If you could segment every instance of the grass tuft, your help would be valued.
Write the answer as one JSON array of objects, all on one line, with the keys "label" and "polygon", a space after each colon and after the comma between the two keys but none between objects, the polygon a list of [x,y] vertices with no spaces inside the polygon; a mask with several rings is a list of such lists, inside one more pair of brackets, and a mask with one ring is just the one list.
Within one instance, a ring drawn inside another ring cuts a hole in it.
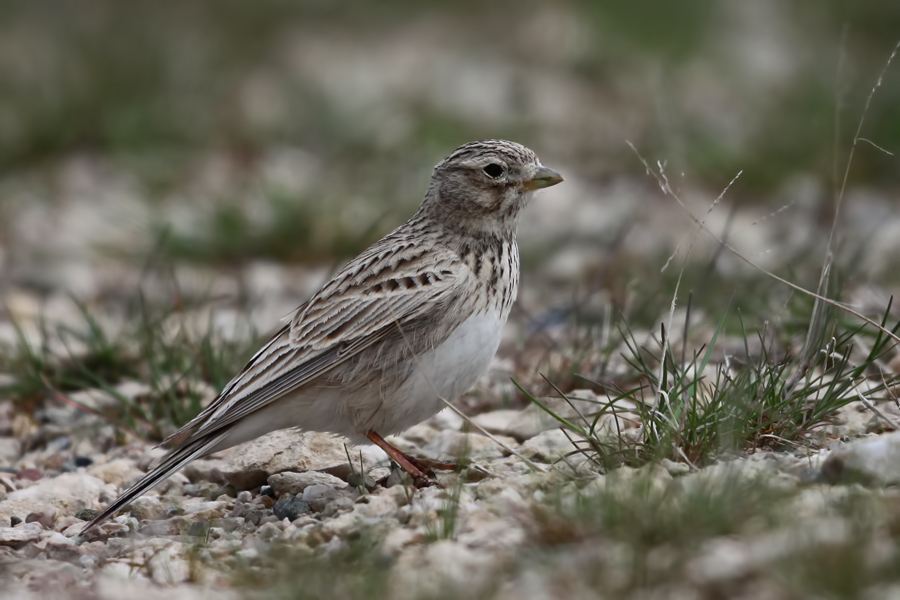
[{"label": "grass tuft", "polygon": [[[768,331],[768,324],[752,335],[741,325],[744,357],[725,354],[717,348],[724,333],[724,315],[706,343],[687,357],[663,351],[669,335],[663,326],[659,337],[652,337],[643,345],[624,321],[620,327],[628,371],[613,381],[593,381],[596,386],[606,390],[606,401],[577,398],[556,390],[573,411],[567,416],[550,409],[548,405],[519,385],[526,397],[559,421],[561,428],[575,434],[575,454],[585,454],[605,468],[623,464],[636,466],[665,458],[699,466],[731,454],[820,444],[814,432],[830,424],[835,411],[858,399],[878,399],[897,383],[897,377],[884,378],[880,366],[897,345],[887,334],[839,320],[816,304],[814,318],[808,315],[805,322],[810,323],[805,345],[794,355],[783,355],[774,349],[773,337],[780,332]],[[641,423],[637,433],[617,430],[621,418],[633,418]],[[888,305],[880,324],[886,328],[890,309]],[[889,331],[895,334],[900,330],[900,322]],[[749,348],[760,348],[754,356]],[[692,336],[685,330],[684,341]]]},{"label": "grass tuft", "polygon": [[[210,316],[203,326],[197,326],[198,316],[208,303],[201,300],[185,304],[175,292],[171,303],[150,303],[141,289],[137,289],[121,318],[111,319],[101,310],[75,301],[80,319],[78,324],[54,324],[45,316],[40,319],[36,332],[29,333],[23,324],[16,324],[18,336],[16,345],[0,348],[0,370],[16,374],[14,383],[3,391],[16,404],[28,410],[39,408],[48,402],[62,402],[102,416],[121,429],[147,441],[158,441],[196,416],[247,360],[259,341],[248,324],[243,335],[230,336],[214,327]],[[144,382],[147,390],[127,394],[121,386],[130,381]]]}]

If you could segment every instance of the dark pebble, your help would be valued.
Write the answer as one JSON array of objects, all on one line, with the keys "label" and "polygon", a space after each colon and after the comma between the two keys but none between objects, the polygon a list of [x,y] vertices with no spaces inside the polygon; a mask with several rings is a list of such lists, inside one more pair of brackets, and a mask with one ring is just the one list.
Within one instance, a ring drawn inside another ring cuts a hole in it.
[{"label": "dark pebble", "polygon": [[184,515],[184,511],[182,508],[175,506],[171,506],[166,509],[167,518]]},{"label": "dark pebble", "polygon": [[266,496],[273,498],[276,498],[275,493],[272,487],[267,485],[263,485],[260,490],[260,494]]},{"label": "dark pebble", "polygon": [[74,458],[74,463],[76,467],[87,467],[93,464],[93,459],[89,457],[78,457],[78,456]]},{"label": "dark pebble", "polygon": [[75,513],[75,517],[81,520],[87,521],[92,519],[98,515],[99,511],[91,509],[82,509]]},{"label": "dark pebble", "polygon": [[22,519],[14,515],[10,517],[10,522],[12,527],[14,527],[19,524],[22,523]]},{"label": "dark pebble", "polygon": [[309,505],[304,501],[296,497],[290,497],[288,498],[283,498],[276,503],[273,508],[273,512],[279,521],[285,518],[292,522],[301,515],[308,514],[311,512]]}]

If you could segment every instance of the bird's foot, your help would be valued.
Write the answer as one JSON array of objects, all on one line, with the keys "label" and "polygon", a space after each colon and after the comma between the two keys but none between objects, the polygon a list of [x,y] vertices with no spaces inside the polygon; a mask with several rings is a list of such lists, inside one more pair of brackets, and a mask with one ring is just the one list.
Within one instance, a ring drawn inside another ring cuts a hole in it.
[{"label": "bird's foot", "polygon": [[[373,430],[366,435],[371,441],[384,450],[393,461],[410,476],[414,485],[418,489],[426,487],[440,486],[436,479],[435,469],[442,470],[457,470],[460,465],[455,462],[447,462],[412,456],[401,451],[389,443]],[[377,483],[387,483],[390,475]]]},{"label": "bird's foot", "polygon": [[452,461],[440,461],[424,457],[416,457],[402,452],[405,459],[425,473],[429,473],[434,476],[433,470],[456,471],[465,466],[462,462]]}]

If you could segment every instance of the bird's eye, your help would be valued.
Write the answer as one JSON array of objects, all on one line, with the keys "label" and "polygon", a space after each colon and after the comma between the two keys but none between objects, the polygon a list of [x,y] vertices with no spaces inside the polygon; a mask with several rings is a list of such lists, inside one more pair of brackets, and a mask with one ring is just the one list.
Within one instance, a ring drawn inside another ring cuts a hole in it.
[{"label": "bird's eye", "polygon": [[491,163],[483,168],[484,173],[490,177],[494,178],[498,177],[503,174],[503,167],[500,165],[495,163]]}]

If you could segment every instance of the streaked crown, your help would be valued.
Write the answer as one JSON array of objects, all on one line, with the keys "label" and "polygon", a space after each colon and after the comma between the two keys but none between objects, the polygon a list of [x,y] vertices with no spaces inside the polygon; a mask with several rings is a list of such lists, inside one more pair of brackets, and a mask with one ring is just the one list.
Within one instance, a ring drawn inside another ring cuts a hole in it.
[{"label": "streaked crown", "polygon": [[450,224],[484,232],[513,233],[520,213],[534,190],[562,182],[562,177],[555,171],[543,166],[533,151],[517,143],[504,140],[485,140],[467,143],[459,147],[434,168],[431,185],[421,209],[438,216]]}]

